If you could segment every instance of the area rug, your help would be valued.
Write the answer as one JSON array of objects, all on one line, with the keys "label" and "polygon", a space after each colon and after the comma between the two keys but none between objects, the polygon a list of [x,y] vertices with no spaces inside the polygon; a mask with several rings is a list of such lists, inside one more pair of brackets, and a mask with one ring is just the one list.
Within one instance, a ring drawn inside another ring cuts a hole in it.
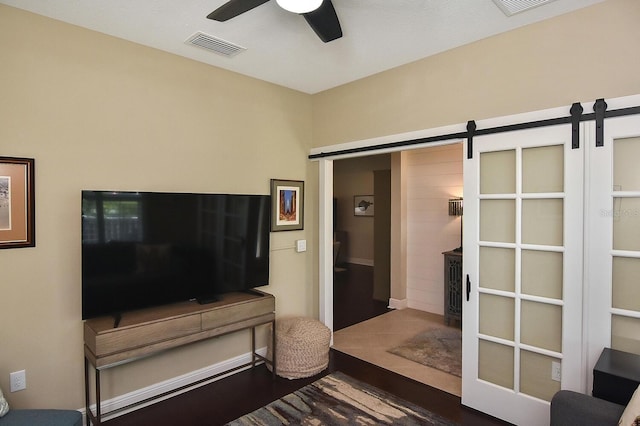
[{"label": "area rug", "polygon": [[232,426],[259,425],[269,426],[282,425],[431,425],[451,425],[455,424],[410,402],[402,400],[386,392],[352,378],[342,373],[335,372],[270,404],[229,423]]},{"label": "area rug", "polygon": [[399,346],[387,351],[391,353],[421,364],[430,367],[461,377],[462,353],[461,330],[453,328],[433,328],[422,332],[412,338]]}]

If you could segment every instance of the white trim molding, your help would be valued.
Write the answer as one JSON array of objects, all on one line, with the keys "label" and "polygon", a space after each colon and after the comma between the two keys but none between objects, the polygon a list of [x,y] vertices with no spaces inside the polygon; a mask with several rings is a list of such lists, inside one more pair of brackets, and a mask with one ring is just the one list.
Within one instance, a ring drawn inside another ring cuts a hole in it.
[{"label": "white trim molding", "polygon": [[405,297],[405,299],[398,299],[390,298],[388,307],[392,309],[403,310],[401,309],[406,309],[408,306],[408,301]]}]

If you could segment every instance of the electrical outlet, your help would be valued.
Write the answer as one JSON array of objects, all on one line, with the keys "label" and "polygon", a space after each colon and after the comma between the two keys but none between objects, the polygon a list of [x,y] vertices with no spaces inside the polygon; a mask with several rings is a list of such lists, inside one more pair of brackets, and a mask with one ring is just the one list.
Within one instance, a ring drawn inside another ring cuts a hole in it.
[{"label": "electrical outlet", "polygon": [[26,373],[25,369],[20,371],[10,373],[10,392],[14,392],[26,389]]},{"label": "electrical outlet", "polygon": [[552,380],[560,382],[561,380],[561,364],[558,362],[553,361],[552,364],[551,374],[551,378]]}]

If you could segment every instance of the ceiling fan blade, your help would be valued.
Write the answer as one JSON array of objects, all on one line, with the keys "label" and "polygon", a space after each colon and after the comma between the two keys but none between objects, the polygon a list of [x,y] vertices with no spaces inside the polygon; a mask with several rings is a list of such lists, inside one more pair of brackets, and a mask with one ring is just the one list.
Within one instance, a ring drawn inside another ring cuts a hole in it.
[{"label": "ceiling fan blade", "polygon": [[338,18],[331,0],[324,0],[321,6],[317,9],[311,12],[303,14],[303,15],[307,22],[322,41],[326,43],[339,38],[343,35]]},{"label": "ceiling fan blade", "polygon": [[270,0],[229,0],[229,1],[210,13],[206,18],[218,21],[223,22],[235,17],[252,9],[265,3]]}]

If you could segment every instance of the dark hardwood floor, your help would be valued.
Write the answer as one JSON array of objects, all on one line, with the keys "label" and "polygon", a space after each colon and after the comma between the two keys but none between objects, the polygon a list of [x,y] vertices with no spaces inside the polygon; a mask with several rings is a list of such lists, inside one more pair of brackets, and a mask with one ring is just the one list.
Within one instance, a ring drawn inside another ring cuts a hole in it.
[{"label": "dark hardwood floor", "polygon": [[354,264],[346,264],[343,271],[334,273],[334,293],[333,297],[334,309],[334,316],[333,321],[334,331],[336,331],[385,313],[389,311],[386,301],[373,300],[373,267]]},{"label": "dark hardwood floor", "polygon": [[[306,379],[290,380],[273,376],[264,365],[238,373],[165,400],[104,422],[106,426],[186,425],[201,426],[222,425],[255,410],[304,386],[333,371],[339,371],[421,406],[458,424],[480,426],[504,425],[505,423],[461,405],[460,398],[340,352],[331,350],[329,367],[321,374]],[[386,304],[372,299],[372,267],[349,265],[347,270],[336,274],[334,286],[334,329],[339,329],[387,312]]]},{"label": "dark hardwood floor", "polygon": [[504,425],[505,423],[478,412],[462,406],[458,397],[428,386],[331,349],[329,368],[319,375],[304,379],[290,380],[278,377],[274,378],[264,365],[234,374],[226,378],[104,422],[105,426],[178,425],[209,426],[222,425],[269,403],[308,384],[333,371],[339,371],[405,399],[436,413],[458,424],[483,426]]}]

